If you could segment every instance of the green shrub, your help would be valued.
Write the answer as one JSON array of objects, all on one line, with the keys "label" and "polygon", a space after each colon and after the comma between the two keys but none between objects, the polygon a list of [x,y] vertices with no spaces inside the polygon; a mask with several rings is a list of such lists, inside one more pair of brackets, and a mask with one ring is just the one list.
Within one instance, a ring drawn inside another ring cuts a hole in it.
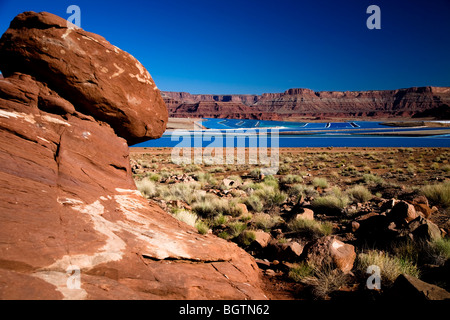
[{"label": "green shrub", "polygon": [[159,187],[159,195],[167,201],[174,200],[181,200],[189,204],[198,198],[199,194],[202,190],[199,190],[201,185],[197,182],[190,182],[186,183],[177,183]]},{"label": "green shrub", "polygon": [[311,186],[309,186],[301,184],[295,184],[291,186],[290,186],[287,192],[291,196],[295,196],[298,198],[302,196],[312,197],[316,197],[318,196],[318,192]]},{"label": "green shrub", "polygon": [[249,246],[256,238],[256,236],[254,232],[253,231],[245,230],[242,232],[241,232],[237,238],[237,241],[240,245],[245,246]]},{"label": "green shrub", "polygon": [[212,175],[208,172],[199,172],[193,175],[196,180],[201,183],[204,184],[214,185],[217,184],[217,180],[215,179],[213,175]]},{"label": "green shrub", "polygon": [[348,281],[347,275],[338,269],[331,265],[323,265],[319,267],[314,266],[313,272],[313,276],[307,276],[303,278],[302,282],[312,287],[312,292],[314,296],[318,299],[324,299],[328,297],[331,293],[338,290],[342,287],[346,285]]},{"label": "green shrub", "polygon": [[287,200],[287,196],[285,193],[280,191],[276,188],[269,186],[265,185],[263,188],[255,191],[254,194],[256,196],[263,202],[264,206],[268,208],[272,208],[274,206],[280,205]]},{"label": "green shrub", "polygon": [[226,224],[228,221],[228,217],[220,213],[212,219],[212,226],[215,227]]},{"label": "green shrub", "polygon": [[427,251],[427,253],[431,259],[430,263],[438,265],[443,265],[449,258],[450,260],[450,239],[444,238],[442,238],[438,240],[435,240],[429,243],[429,247]]},{"label": "green shrub", "polygon": [[147,173],[147,178],[155,182],[158,182],[161,178],[159,174],[153,173]]},{"label": "green shrub", "polygon": [[378,266],[380,268],[382,285],[391,286],[397,277],[401,274],[406,274],[410,275],[414,277],[419,277],[420,274],[417,266],[409,260],[405,258],[400,258],[382,251],[374,250],[369,250],[369,251],[358,254],[357,265],[357,269],[361,274],[365,274],[369,266],[374,265]]},{"label": "green shrub", "polygon": [[338,197],[334,195],[325,195],[327,196],[320,197],[313,200],[311,204],[316,211],[325,212],[325,214],[328,210],[330,213],[334,213],[339,212],[348,205],[349,201],[348,197],[344,195],[345,196]]},{"label": "green shrub", "polygon": [[253,217],[252,222],[253,224],[257,229],[268,230],[272,228],[279,222],[281,218],[279,217],[275,217],[268,214],[260,213],[256,213]]},{"label": "green shrub", "polygon": [[312,183],[314,187],[327,188],[328,186],[328,182],[326,178],[319,178],[317,177],[313,179]]},{"label": "green shrub", "polygon": [[173,215],[175,218],[193,227],[195,227],[198,218],[196,214],[186,210],[182,209],[183,210],[177,210]]},{"label": "green shrub", "polygon": [[233,222],[229,224],[230,232],[230,236],[233,238],[238,237],[247,227],[246,223],[240,222]]},{"label": "green shrub", "polygon": [[362,178],[362,181],[367,184],[373,184],[380,185],[384,183],[384,179],[376,175],[372,174],[364,174]]},{"label": "green shrub", "polygon": [[279,188],[278,179],[272,175],[267,175],[269,176],[264,177],[263,184],[267,186],[270,186],[276,189],[277,188]]},{"label": "green shrub", "polygon": [[204,221],[200,220],[199,219],[195,225],[195,226],[200,234],[205,234],[209,231],[209,227],[208,226]]},{"label": "green shrub", "polygon": [[225,172],[225,168],[221,167],[214,167],[210,169],[207,171],[210,173],[220,173]]},{"label": "green shrub", "polygon": [[449,207],[450,205],[450,182],[446,182],[444,183],[436,184],[432,185],[428,185],[422,188],[422,192],[429,200],[438,205],[440,205],[444,207]]},{"label": "green shrub", "polygon": [[261,169],[259,168],[255,168],[251,170],[249,174],[252,178],[256,179],[260,179],[261,175]]},{"label": "green shrub", "polygon": [[141,193],[144,197],[149,198],[156,196],[158,193],[155,182],[154,181],[147,178],[145,178],[139,181],[136,181],[136,186],[137,188]]},{"label": "green shrub", "polygon": [[347,194],[351,197],[350,198],[357,202],[363,203],[373,198],[373,196],[369,190],[366,187],[358,185],[347,190]]},{"label": "green shrub", "polygon": [[201,169],[201,167],[199,165],[195,164],[190,164],[184,167],[184,172],[188,173],[191,172],[200,171]]},{"label": "green shrub", "polygon": [[289,175],[284,176],[281,180],[281,182],[285,184],[302,183],[303,181],[303,177],[299,175],[287,174]]},{"label": "green shrub", "polygon": [[258,196],[254,195],[247,196],[249,197],[244,198],[243,202],[248,208],[249,209],[256,212],[260,212],[263,210],[264,206],[263,202],[261,200]]},{"label": "green shrub", "polygon": [[222,199],[212,194],[206,194],[206,195],[196,200],[192,205],[192,210],[202,217],[207,218],[213,218],[221,214],[224,215],[230,215],[234,217],[242,214],[242,209],[236,205],[236,201],[229,201],[225,199]]},{"label": "green shrub", "polygon": [[291,166],[286,164],[282,164],[280,166],[279,165],[278,174],[282,175],[288,173],[290,170],[291,172]]},{"label": "green shrub", "polygon": [[314,272],[314,268],[312,267],[308,264],[304,262],[295,265],[289,270],[288,277],[292,280],[296,282],[300,282],[307,277],[309,277],[313,276]]},{"label": "green shrub", "polygon": [[332,223],[328,222],[322,222],[314,220],[310,220],[298,218],[289,223],[288,226],[289,230],[300,233],[306,233],[312,236],[318,237],[330,235],[332,233],[333,227]]}]

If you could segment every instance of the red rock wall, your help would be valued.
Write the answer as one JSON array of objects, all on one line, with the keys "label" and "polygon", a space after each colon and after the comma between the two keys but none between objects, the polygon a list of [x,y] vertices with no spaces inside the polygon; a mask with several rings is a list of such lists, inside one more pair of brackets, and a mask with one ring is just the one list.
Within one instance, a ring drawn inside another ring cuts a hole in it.
[{"label": "red rock wall", "polygon": [[[367,117],[406,116],[410,117],[428,110],[437,109],[445,105],[450,105],[450,88],[444,87],[416,87],[406,89],[375,91],[355,91],[339,92],[327,91],[317,92],[307,89],[290,89],[282,93],[265,93],[261,95],[192,95],[188,93],[163,92],[164,99],[169,108],[171,116],[225,117],[230,118],[238,112],[242,112],[240,118],[276,119],[297,116],[324,117],[330,116],[337,117]],[[198,102],[216,101],[216,108],[200,108]]]}]

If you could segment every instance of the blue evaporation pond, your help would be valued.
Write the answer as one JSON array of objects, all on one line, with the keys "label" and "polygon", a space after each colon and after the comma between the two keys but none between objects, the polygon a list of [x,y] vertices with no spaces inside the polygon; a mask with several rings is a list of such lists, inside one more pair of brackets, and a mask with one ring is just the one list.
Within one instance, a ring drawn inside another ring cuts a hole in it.
[{"label": "blue evaporation pond", "polygon": [[[191,131],[177,131],[173,134],[167,131],[161,138],[134,145],[133,147],[208,147],[241,147],[264,146],[271,147],[272,145],[282,147],[450,147],[450,135],[446,134],[435,136],[385,136],[375,135],[375,133],[382,133],[389,134],[393,132],[424,131],[434,130],[434,128],[421,128],[395,127],[385,126],[377,122],[354,121],[350,122],[308,123],[276,121],[249,120],[208,118],[200,122],[210,130],[196,131],[197,139]],[[271,139],[269,127],[278,128],[279,134],[275,140]],[[254,134],[261,131],[265,134]],[[450,128],[442,128],[450,132]]]}]

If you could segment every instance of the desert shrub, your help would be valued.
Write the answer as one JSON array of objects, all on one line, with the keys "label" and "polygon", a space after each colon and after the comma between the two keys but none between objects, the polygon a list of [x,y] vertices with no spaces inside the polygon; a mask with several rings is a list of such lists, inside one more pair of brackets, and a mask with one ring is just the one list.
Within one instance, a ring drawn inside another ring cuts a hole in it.
[{"label": "desert shrub", "polygon": [[298,183],[302,183],[303,181],[303,177],[299,175],[287,174],[289,175],[284,176],[281,180],[282,183],[287,184]]},{"label": "desert shrub", "polygon": [[440,265],[444,264],[449,258],[450,260],[450,239],[446,238],[441,238],[430,243],[430,251],[429,249],[430,254],[433,258],[433,259],[432,263]]},{"label": "desert shrub", "polygon": [[302,195],[308,197],[316,197],[318,196],[318,192],[311,186],[309,186],[301,184],[295,184],[291,186],[290,186],[287,192],[291,196],[301,197]]},{"label": "desert shrub", "polygon": [[201,192],[200,188],[200,184],[196,182],[189,182],[187,183],[178,183],[172,184],[168,186],[163,186],[159,188],[159,195],[167,201],[174,200],[180,200],[184,201],[189,204],[195,200],[198,196],[198,193]]},{"label": "desert shrub", "polygon": [[261,176],[261,169],[259,168],[255,168],[250,171],[249,176],[250,176],[255,179],[259,179]]},{"label": "desert shrub", "polygon": [[189,164],[184,167],[184,172],[188,173],[191,172],[200,171],[201,169],[201,167],[199,165],[195,164]]},{"label": "desert shrub", "polygon": [[196,228],[200,234],[204,234],[208,233],[209,229],[209,227],[204,221],[200,220],[198,220],[195,225]]},{"label": "desert shrub", "polygon": [[450,172],[450,165],[447,164],[443,166],[442,165],[441,170],[442,170],[447,173],[448,172]]},{"label": "desert shrub", "polygon": [[147,173],[147,178],[152,181],[157,182],[161,179],[160,175],[159,174],[150,172],[151,173]]},{"label": "desert shrub", "polygon": [[434,162],[431,166],[430,168],[434,170],[438,170],[439,168],[439,164],[436,162]]},{"label": "desert shrub", "polygon": [[207,172],[199,172],[193,175],[193,177],[199,182],[205,184],[213,185],[217,184],[217,181],[211,173]]},{"label": "desert shrub", "polygon": [[275,188],[278,188],[278,180],[275,176],[271,175],[268,175],[264,177],[263,182],[266,185],[271,186]]},{"label": "desert shrub", "polygon": [[215,227],[226,224],[228,221],[228,217],[220,213],[211,220],[211,224],[214,228]]},{"label": "desert shrub", "polygon": [[176,210],[172,215],[177,219],[193,227],[195,227],[198,217],[196,214],[187,210],[182,209],[180,210]]},{"label": "desert shrub", "polygon": [[280,166],[279,165],[278,174],[282,175],[288,173],[290,170],[291,172],[291,166],[286,164],[282,164]]},{"label": "desert shrub", "polygon": [[247,246],[251,244],[256,238],[256,236],[254,232],[253,231],[245,230],[242,232],[241,232],[237,238],[237,242],[242,246]]},{"label": "desert shrub", "polygon": [[342,287],[346,285],[348,281],[347,275],[338,269],[331,265],[324,265],[319,267],[315,266],[313,268],[313,276],[307,276],[303,278],[302,282],[312,287],[312,293],[316,299],[324,299],[328,297],[331,293],[338,290]]},{"label": "desert shrub", "polygon": [[141,193],[144,197],[149,198],[156,196],[158,192],[156,185],[154,181],[147,178],[145,178],[139,181],[136,181],[136,186],[137,188]]},{"label": "desert shrub", "polygon": [[244,198],[243,202],[248,208],[249,209],[253,211],[258,212],[262,211],[264,207],[264,205],[259,197],[255,195],[251,195],[245,198]]},{"label": "desert shrub", "polygon": [[207,171],[210,173],[220,173],[225,172],[225,168],[221,167],[214,167],[210,169]]},{"label": "desert shrub", "polygon": [[252,223],[257,229],[268,230],[272,228],[278,223],[282,220],[279,216],[272,216],[268,214],[261,213],[257,213],[253,216]]},{"label": "desert shrub", "polygon": [[288,277],[292,280],[296,282],[300,282],[307,277],[312,277],[314,273],[314,268],[312,267],[308,264],[304,262],[300,262],[302,263],[297,264],[290,268],[288,275]]},{"label": "desert shrub", "polygon": [[324,188],[328,187],[328,182],[326,178],[319,178],[317,177],[313,179],[312,183],[314,187],[317,187]]},{"label": "desert shrub", "polygon": [[242,183],[243,182],[241,177],[237,175],[231,175],[226,178],[234,181],[235,181],[239,183]]},{"label": "desert shrub", "polygon": [[332,214],[333,213],[337,213],[347,206],[349,202],[349,198],[345,195],[339,197],[335,195],[327,195],[322,197],[316,198],[314,199],[311,204],[316,211],[326,213],[328,212]]},{"label": "desert shrub", "polygon": [[367,184],[373,184],[380,185],[384,183],[384,179],[376,175],[368,173],[369,174],[364,174],[362,177],[362,181]]},{"label": "desert shrub", "polygon": [[227,240],[231,238],[230,234],[226,231],[223,231],[219,233],[218,236],[219,237],[223,239]]},{"label": "desert shrub", "polygon": [[234,238],[239,236],[247,227],[247,226],[245,223],[241,222],[233,222],[229,224],[230,233],[230,237]]},{"label": "desert shrub", "polygon": [[440,205],[444,207],[449,207],[450,205],[450,182],[447,182],[443,183],[424,186],[421,191],[428,199],[438,205]]},{"label": "desert shrub", "polygon": [[256,196],[263,202],[264,206],[265,206],[270,209],[274,206],[280,205],[287,200],[287,195],[276,188],[273,187],[269,185],[265,185],[263,188],[255,191],[254,194]]},{"label": "desert shrub", "polygon": [[371,199],[373,196],[369,190],[366,187],[358,185],[351,188],[346,191],[350,198],[355,201],[358,202],[362,203],[367,201]]},{"label": "desert shrub", "polygon": [[374,265],[378,266],[380,268],[382,285],[391,286],[397,277],[401,274],[407,274],[418,278],[420,274],[417,265],[405,258],[392,255],[382,251],[374,250],[369,250],[369,251],[358,254],[357,264],[356,268],[361,274],[365,274],[369,266]]},{"label": "desert shrub", "polygon": [[306,233],[312,236],[318,237],[330,235],[332,233],[333,225],[329,222],[322,222],[314,220],[310,220],[298,218],[289,223],[288,226],[289,230],[300,233]]},{"label": "desert shrub", "polygon": [[238,216],[242,213],[242,209],[236,205],[236,201],[229,201],[225,199],[222,199],[212,194],[207,194],[202,197],[197,199],[192,205],[192,210],[202,217],[207,218],[213,218],[221,214],[224,215]]}]

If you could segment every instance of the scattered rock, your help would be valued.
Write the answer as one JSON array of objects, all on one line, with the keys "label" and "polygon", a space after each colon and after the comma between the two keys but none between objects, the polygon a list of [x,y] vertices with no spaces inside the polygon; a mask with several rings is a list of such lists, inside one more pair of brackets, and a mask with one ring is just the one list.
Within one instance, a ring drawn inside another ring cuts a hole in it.
[{"label": "scattered rock", "polygon": [[405,274],[401,274],[403,275],[398,276],[388,294],[390,296],[395,297],[395,299],[406,300],[410,302],[413,301],[442,300],[450,300],[450,293],[444,289],[432,284],[427,283],[416,278]]},{"label": "scattered rock", "polygon": [[271,235],[269,233],[259,230],[255,231],[254,232],[255,236],[255,240],[251,243],[252,247],[257,247],[254,249],[262,249],[266,248],[268,244],[271,239]]},{"label": "scattered rock", "polygon": [[397,226],[403,225],[417,218],[419,216],[418,215],[413,205],[408,203],[405,201],[400,201],[398,202],[397,202],[389,213],[388,217],[389,215],[390,220],[395,222]]},{"label": "scattered rock", "polygon": [[223,178],[222,184],[227,188],[236,188],[240,186],[242,184],[239,181],[226,178],[224,180]]},{"label": "scattered rock", "polygon": [[275,240],[271,240],[267,248],[266,253],[268,257],[272,260],[287,261],[293,261],[291,262],[298,261],[303,251],[303,246],[299,243],[295,241],[290,240],[290,241],[280,243],[279,241]]},{"label": "scattered rock", "polygon": [[352,232],[356,232],[359,228],[360,227],[360,223],[356,221],[352,221],[351,226],[351,228]]},{"label": "scattered rock", "polygon": [[437,212],[437,208],[436,207],[430,208],[429,206],[428,199],[424,196],[419,196],[415,198],[414,198],[412,202],[412,203],[414,207],[418,213],[423,215],[423,216],[428,219],[432,216],[431,215]]},{"label": "scattered rock", "polygon": [[303,212],[295,215],[294,219],[299,219],[310,220],[314,220],[314,214],[313,210],[307,208],[303,208]]},{"label": "scattered rock", "polygon": [[421,217],[417,220],[419,220],[420,225],[412,231],[414,238],[418,238],[427,240],[432,241],[441,239],[441,232],[439,227],[435,224],[429,220]]},{"label": "scattered rock", "polygon": [[325,236],[317,240],[309,246],[306,252],[306,260],[310,263],[319,266],[326,264],[330,265],[334,265],[343,272],[346,273],[350,272],[353,267],[353,264],[356,257],[355,249],[353,245],[347,244],[339,240],[334,236]]},{"label": "scattered rock", "polygon": [[249,212],[247,207],[246,204],[241,203],[237,203],[236,205],[236,209],[237,207],[239,211],[240,209],[241,215],[247,215]]}]

